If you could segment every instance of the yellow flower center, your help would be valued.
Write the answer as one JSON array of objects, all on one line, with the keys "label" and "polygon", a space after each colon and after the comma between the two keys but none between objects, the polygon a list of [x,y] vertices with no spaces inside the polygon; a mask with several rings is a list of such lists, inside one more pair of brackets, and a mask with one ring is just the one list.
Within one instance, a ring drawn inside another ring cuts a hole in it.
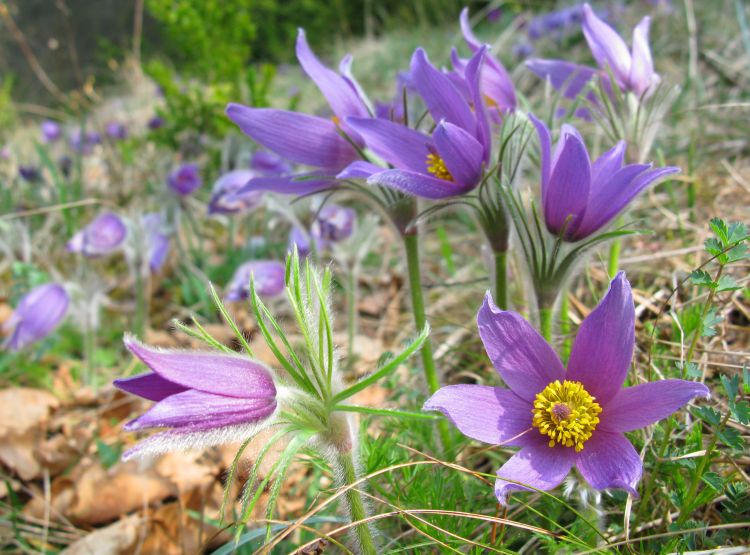
[{"label": "yellow flower center", "polygon": [[336,117],[335,115],[331,117],[331,121],[338,127],[340,128],[341,126],[341,120],[337,115]]},{"label": "yellow flower center", "polygon": [[426,160],[427,171],[438,179],[442,179],[448,181],[455,181],[447,168],[443,159],[439,156],[435,154],[428,154]]},{"label": "yellow flower center", "polygon": [[550,384],[536,396],[533,406],[533,416],[532,425],[538,428],[541,434],[550,436],[549,447],[553,447],[558,443],[567,447],[574,447],[577,452],[582,450],[586,441],[590,438],[599,421],[598,416],[602,410],[600,405],[595,402],[595,398],[588,393],[580,382],[566,380],[561,382],[557,380]]},{"label": "yellow flower center", "polygon": [[494,108],[500,105],[496,102],[493,98],[485,94],[483,94],[484,99],[486,102],[489,108]]}]

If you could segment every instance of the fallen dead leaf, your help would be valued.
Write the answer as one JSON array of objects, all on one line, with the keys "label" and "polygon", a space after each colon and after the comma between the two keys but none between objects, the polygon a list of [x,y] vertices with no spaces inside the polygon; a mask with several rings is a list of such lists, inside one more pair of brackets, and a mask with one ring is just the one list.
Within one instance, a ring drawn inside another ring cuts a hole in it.
[{"label": "fallen dead leaf", "polygon": [[134,515],[118,521],[106,527],[94,531],[71,545],[63,551],[60,555],[122,555],[135,546],[139,537],[139,531],[143,519],[139,516]]}]

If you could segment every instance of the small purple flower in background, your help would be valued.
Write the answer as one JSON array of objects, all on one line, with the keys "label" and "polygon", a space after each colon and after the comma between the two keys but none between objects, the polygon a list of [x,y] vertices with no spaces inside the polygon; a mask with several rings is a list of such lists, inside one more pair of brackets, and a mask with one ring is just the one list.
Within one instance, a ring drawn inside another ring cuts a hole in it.
[{"label": "small purple flower in background", "polygon": [[677,167],[652,168],[652,164],[638,164],[624,165],[626,145],[623,140],[592,163],[584,142],[577,130],[569,125],[563,125],[561,135],[554,153],[552,153],[550,132],[544,123],[530,115],[530,119],[536,128],[541,146],[541,193],[544,218],[548,230],[555,235],[562,233],[565,241],[579,241],[600,230],[619,214],[644,189],[658,180],[680,171]]},{"label": "small purple flower in background", "polygon": [[126,239],[127,233],[127,227],[119,216],[111,212],[106,212],[99,215],[84,228],[76,233],[67,244],[67,249],[71,252],[81,253],[88,257],[96,257],[108,254],[120,248]]},{"label": "small purple flower in background", "polygon": [[255,284],[255,289],[259,296],[270,298],[277,296],[283,292],[285,287],[285,266],[282,262],[267,260],[245,262],[237,269],[228,286],[225,301],[240,301],[248,298],[250,293],[250,281],[252,277]]},{"label": "small purple flower in background", "polygon": [[534,49],[532,45],[526,42],[518,42],[513,46],[512,51],[513,55],[517,58],[522,60],[530,57],[534,53]]},{"label": "small purple flower in background", "polygon": [[292,169],[290,165],[285,160],[275,153],[265,150],[258,150],[253,153],[250,163],[250,168],[254,171],[267,176],[278,176],[291,173]]},{"label": "small purple flower in background", "polygon": [[24,181],[31,183],[37,182],[41,180],[41,174],[40,169],[36,167],[31,165],[20,165],[18,169],[19,175]]},{"label": "small purple flower in background", "polygon": [[95,131],[90,131],[86,133],[85,139],[87,144],[92,146],[94,145],[101,144],[102,140],[102,137],[100,133]]},{"label": "small purple flower in background", "polygon": [[311,231],[312,236],[326,242],[336,242],[344,240],[351,236],[354,229],[356,218],[356,211],[350,208],[344,207],[334,204],[328,204],[321,208],[312,226]]},{"label": "small purple flower in background", "polygon": [[214,184],[208,210],[208,215],[223,214],[230,214],[244,212],[256,207],[261,203],[264,193],[260,191],[240,192],[256,174],[252,170],[238,169],[222,175]]},{"label": "small purple flower in background", "polygon": [[58,166],[62,174],[66,178],[70,176],[70,172],[72,168],[72,160],[68,155],[64,155],[58,158]]},{"label": "small purple flower in background", "polygon": [[503,13],[501,7],[492,8],[488,13],[486,17],[488,22],[495,23],[499,21],[502,17]]},{"label": "small purple flower in background", "polygon": [[194,164],[187,163],[182,165],[170,173],[167,180],[167,184],[172,191],[181,196],[186,196],[191,194],[202,185],[202,179],[198,167]]},{"label": "small purple flower in background", "polygon": [[637,497],[636,486],[642,475],[643,465],[639,455],[623,434],[647,426],[667,417],[697,396],[708,397],[709,391],[705,384],[682,380],[663,380],[622,388],[632,361],[635,338],[635,313],[630,286],[623,273],[618,273],[605,296],[583,322],[574,343],[566,371],[555,352],[519,314],[498,309],[488,294],[477,316],[479,332],[487,354],[508,388],[474,385],[453,385],[442,388],[425,403],[425,410],[440,410],[467,436],[488,443],[522,448],[498,470],[495,492],[500,504],[506,504],[511,491],[529,489],[506,480],[513,480],[541,490],[549,490],[559,485],[574,465],[591,486],[599,490],[611,488],[623,489]]},{"label": "small purple flower in background", "polygon": [[304,258],[310,255],[312,251],[312,240],[316,241],[316,250],[322,250],[321,248],[324,244],[319,239],[313,238],[301,228],[298,226],[293,226],[290,231],[288,241],[288,251],[292,253],[295,246],[299,254],[300,258]]},{"label": "small purple flower in background", "polygon": [[82,130],[78,129],[75,129],[70,132],[69,137],[69,142],[70,146],[74,151],[79,152],[84,154],[88,154],[91,150],[90,146],[86,144],[84,139]]},{"label": "small purple flower in background", "polygon": [[148,129],[153,131],[162,128],[166,123],[164,118],[160,116],[154,116],[149,119],[147,125]]},{"label": "small purple flower in background", "polygon": [[130,431],[158,428],[168,429],[138,443],[123,455],[125,459],[135,456],[151,455],[179,449],[196,449],[227,442],[245,440],[262,424],[269,421],[276,411],[276,388],[271,371],[261,363],[239,355],[209,352],[165,350],[150,348],[127,336],[124,345],[149,368],[149,372],[129,378],[115,380],[114,385],[124,391],[155,402],[147,412],[126,424],[123,429]]},{"label": "small purple flower in background", "polygon": [[62,131],[60,126],[58,123],[51,120],[45,120],[41,125],[42,140],[46,143],[51,143],[55,142],[60,139],[62,135]]},{"label": "small purple flower in background", "polygon": [[165,222],[163,216],[159,213],[148,213],[143,215],[141,220],[145,233],[148,246],[148,252],[149,268],[152,273],[158,272],[165,262],[169,252],[170,244],[169,236],[165,230]]},{"label": "small purple flower in background", "polygon": [[108,122],[105,129],[107,135],[112,139],[117,140],[123,140],[127,138],[128,134],[125,125],[119,122]]},{"label": "small purple flower in background", "polygon": [[46,337],[61,323],[65,316],[69,305],[69,297],[63,286],[56,283],[48,283],[34,288],[22,297],[12,316],[3,324],[2,329],[8,335],[2,343],[2,348],[14,351],[19,350]]}]

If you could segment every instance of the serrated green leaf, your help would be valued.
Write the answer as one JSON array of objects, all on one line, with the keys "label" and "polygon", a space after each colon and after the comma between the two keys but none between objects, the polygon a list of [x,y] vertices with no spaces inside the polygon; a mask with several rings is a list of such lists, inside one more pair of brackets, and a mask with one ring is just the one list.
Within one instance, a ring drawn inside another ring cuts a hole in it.
[{"label": "serrated green leaf", "polygon": [[747,226],[741,222],[735,222],[730,224],[727,231],[727,237],[726,242],[727,246],[738,242],[748,240],[748,235]]},{"label": "serrated green leaf", "polygon": [[732,400],[736,398],[739,392],[739,376],[736,375],[731,377],[723,374],[720,376],[720,380],[730,400]]},{"label": "serrated green leaf", "polygon": [[722,443],[728,447],[736,451],[742,451],[744,448],[744,441],[740,432],[733,428],[725,428],[717,432],[717,434]]},{"label": "serrated green leaf", "polygon": [[702,323],[702,328],[701,335],[704,337],[712,337],[717,333],[714,327],[723,321],[723,317],[719,316],[715,309],[711,309],[706,315]]},{"label": "serrated green leaf", "polygon": [[713,408],[709,407],[696,407],[693,412],[700,418],[705,421],[714,426],[718,426],[721,421],[721,414]]},{"label": "serrated green leaf", "polygon": [[709,225],[712,230],[717,236],[722,243],[726,246],[728,243],[729,231],[727,223],[722,218],[715,217],[710,220]]},{"label": "serrated green leaf", "polygon": [[694,270],[690,275],[691,282],[695,285],[701,287],[707,287],[712,288],[715,286],[715,282],[709,273],[703,270]]},{"label": "serrated green leaf", "polygon": [[701,480],[711,487],[715,492],[719,492],[723,491],[724,487],[724,481],[722,477],[718,474],[714,472],[707,472],[701,476]]},{"label": "serrated green leaf", "polygon": [[735,403],[730,403],[730,411],[733,417],[739,422],[744,425],[750,424],[750,404],[746,401],[742,400]]},{"label": "serrated green leaf", "polygon": [[722,275],[719,279],[715,284],[715,288],[716,292],[732,291],[742,289],[737,283],[731,276],[727,275]]}]

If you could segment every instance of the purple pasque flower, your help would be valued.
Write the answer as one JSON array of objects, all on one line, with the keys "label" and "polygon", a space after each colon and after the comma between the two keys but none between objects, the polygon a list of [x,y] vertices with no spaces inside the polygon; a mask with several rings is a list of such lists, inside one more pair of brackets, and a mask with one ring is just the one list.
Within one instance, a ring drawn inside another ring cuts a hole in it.
[{"label": "purple pasque flower", "polygon": [[576,97],[591,78],[597,75],[603,80],[605,87],[610,88],[607,70],[611,70],[617,84],[622,89],[640,97],[648,94],[659,81],[659,76],[655,73],[648,38],[651,19],[646,15],[634,29],[633,34],[632,50],[628,50],[627,46],[618,33],[596,15],[587,3],[583,5],[583,31],[593,56],[599,65],[598,69],[588,67],[561,60],[529,60],[526,66],[542,78],[549,79],[553,87],[561,91],[564,96],[571,99]]},{"label": "purple pasque flower", "polygon": [[262,424],[269,421],[276,411],[277,403],[276,397],[277,391],[271,371],[260,362],[238,355],[214,352],[181,351],[156,349],[144,345],[127,336],[124,341],[126,347],[149,368],[149,372],[134,377],[115,380],[114,385],[124,391],[155,402],[149,410],[124,426],[124,430],[135,431],[157,428],[167,429],[139,443],[123,455],[125,459],[138,455],[150,455],[178,449],[202,448],[222,443],[247,439]]},{"label": "purple pasque flower", "polygon": [[[271,177],[258,177],[247,187],[251,190],[263,190],[286,194],[308,194],[330,187],[333,183],[332,177],[360,156],[352,143],[362,145],[362,138],[345,123],[349,116],[370,117],[370,110],[361,89],[351,73],[352,56],[347,56],[340,62],[340,72],[333,71],[322,64],[314,54],[307,43],[304,31],[299,29],[296,47],[297,58],[305,73],[312,79],[328,102],[334,115],[331,119],[295,112],[266,108],[253,108],[237,104],[229,104],[226,111],[228,117],[248,136],[271,151],[292,162],[316,168],[313,172],[302,173]],[[349,140],[342,135],[348,135]]]},{"label": "purple pasque flower", "polygon": [[21,178],[25,181],[31,183],[37,182],[41,180],[41,172],[39,168],[35,166],[31,165],[19,165],[18,171]]},{"label": "purple pasque flower", "polygon": [[64,320],[69,304],[69,297],[64,287],[56,283],[48,283],[36,287],[22,297],[12,316],[3,324],[2,329],[4,333],[9,334],[2,343],[2,348],[13,351],[17,351],[48,336]]},{"label": "purple pasque flower", "polygon": [[290,165],[280,156],[276,153],[265,150],[256,150],[253,154],[250,161],[250,169],[260,174],[267,176],[279,176],[291,173],[292,169]]},{"label": "purple pasque flower", "polygon": [[324,242],[336,242],[344,240],[351,236],[353,232],[357,215],[355,210],[331,203],[324,206],[320,209],[314,222],[311,227],[311,233],[314,238],[319,239]]},{"label": "purple pasque flower", "polygon": [[[509,74],[501,62],[490,53],[488,48],[480,73],[480,89],[483,97],[491,111],[505,112],[515,110],[517,106],[517,98],[514,86]],[[465,6],[460,15],[460,26],[465,41],[473,53],[477,53],[481,48],[483,44],[473,33],[469,20],[469,10]],[[466,66],[468,61],[458,57],[455,48],[452,52],[452,61],[454,69],[460,76],[465,77]]]},{"label": "purple pasque flower", "polygon": [[452,79],[432,65],[421,48],[415,51],[411,65],[411,81],[423,100],[437,125],[431,136],[393,121],[370,118],[348,118],[347,123],[363,137],[368,148],[396,169],[387,169],[362,161],[356,161],[339,174],[339,178],[366,178],[369,184],[393,188],[410,195],[433,199],[439,199],[464,194],[475,188],[482,178],[484,166],[489,160],[491,146],[488,122],[480,89],[479,75],[486,48],[482,47],[472,58],[465,68],[467,85],[474,102],[475,110],[453,83]]},{"label": "purple pasque flower", "polygon": [[45,120],[41,125],[42,140],[46,143],[53,143],[60,139],[62,135],[62,131],[60,126],[57,122],[50,120]]},{"label": "purple pasque flower", "polygon": [[214,184],[208,210],[208,215],[223,214],[231,214],[245,212],[256,207],[262,202],[263,191],[243,191],[243,189],[257,173],[246,169],[237,169],[222,175]]},{"label": "purple pasque flower", "polygon": [[141,224],[145,232],[145,237],[147,244],[149,265],[149,269],[153,274],[159,271],[166,261],[170,247],[170,238],[166,231],[166,223],[163,216],[158,212],[144,214],[141,219]]},{"label": "purple pasque flower", "polygon": [[488,293],[477,317],[479,333],[488,356],[508,388],[474,385],[453,385],[442,388],[425,403],[424,409],[441,411],[467,436],[488,443],[522,448],[498,470],[495,492],[500,504],[506,504],[511,491],[529,489],[507,480],[520,482],[541,490],[549,490],[559,485],[574,465],[591,486],[599,490],[611,488],[623,489],[637,497],[636,486],[642,474],[642,462],[637,452],[623,434],[649,425],[668,416],[697,396],[709,397],[709,390],[704,384],[682,380],[664,380],[622,388],[632,361],[635,338],[635,312],[629,283],[622,272],[614,278],[606,295],[582,323],[574,343],[566,371],[554,350],[519,314],[498,309]]},{"label": "purple pasque flower", "polygon": [[541,191],[543,214],[547,229],[554,235],[562,235],[565,241],[579,241],[600,230],[619,214],[644,189],[658,180],[681,170],[676,167],[652,168],[652,164],[636,164],[624,165],[626,145],[622,140],[592,163],[582,138],[575,128],[567,124],[562,126],[560,138],[553,154],[550,133],[545,124],[530,114],[530,119],[536,128],[541,148]]},{"label": "purple pasque flower", "polygon": [[250,283],[252,278],[256,291],[260,297],[271,298],[279,295],[285,290],[285,265],[279,261],[265,260],[257,260],[244,263],[236,270],[227,288],[225,300],[230,301],[240,301],[248,298],[250,294]]},{"label": "purple pasque flower", "polygon": [[119,122],[113,121],[107,123],[105,129],[106,134],[112,139],[117,140],[123,140],[127,138],[128,134],[127,129],[124,124]]},{"label": "purple pasque flower", "polygon": [[111,212],[105,212],[98,216],[82,229],[75,233],[67,245],[68,251],[80,253],[87,257],[96,257],[106,255],[120,248],[126,239],[127,233],[127,227],[123,220],[116,214]]},{"label": "purple pasque flower", "polygon": [[169,175],[167,179],[167,184],[172,191],[180,196],[188,196],[201,186],[203,182],[197,165],[190,163],[186,163],[173,170]]},{"label": "purple pasque flower", "polygon": [[298,226],[294,225],[290,230],[288,241],[288,251],[291,253],[296,246],[296,248],[300,258],[305,258],[311,254],[313,241],[315,241],[315,246],[317,251],[321,251],[327,245],[320,238],[312,237],[305,230]]}]

